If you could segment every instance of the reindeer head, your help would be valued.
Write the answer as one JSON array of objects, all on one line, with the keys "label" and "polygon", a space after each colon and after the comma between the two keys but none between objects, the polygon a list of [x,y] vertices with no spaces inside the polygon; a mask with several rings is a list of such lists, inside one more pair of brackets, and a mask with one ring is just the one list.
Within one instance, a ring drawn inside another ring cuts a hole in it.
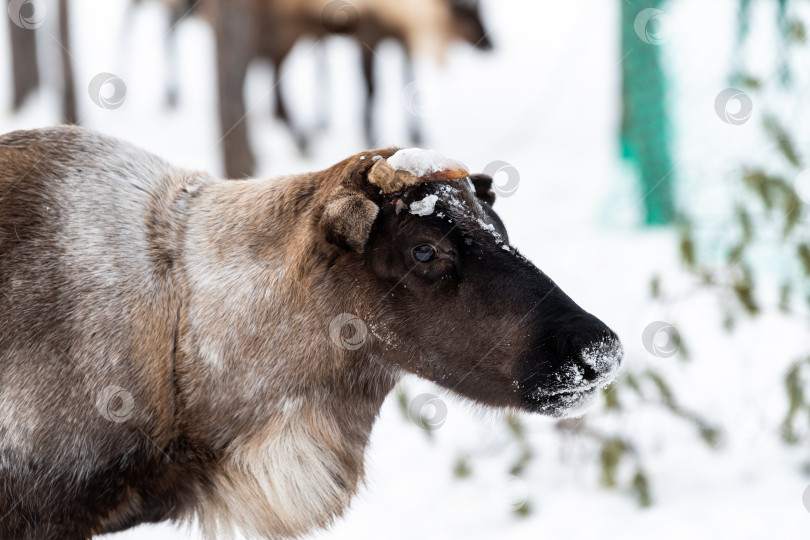
[{"label": "reindeer head", "polygon": [[502,222],[492,208],[495,198],[490,177],[469,174],[463,165],[417,150],[371,152],[353,157],[335,167],[349,180],[342,183],[325,205],[320,224],[327,240],[343,252],[333,268],[352,262],[357,312],[377,339],[383,361],[433,381],[460,394],[489,405],[517,407],[556,416],[577,412],[613,379],[623,352],[617,336],[602,322],[579,307],[553,281],[512,247]]}]

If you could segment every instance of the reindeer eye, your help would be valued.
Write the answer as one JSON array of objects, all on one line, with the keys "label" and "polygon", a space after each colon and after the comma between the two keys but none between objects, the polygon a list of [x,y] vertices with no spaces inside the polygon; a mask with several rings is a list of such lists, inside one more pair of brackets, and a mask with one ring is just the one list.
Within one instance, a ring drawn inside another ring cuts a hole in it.
[{"label": "reindeer eye", "polygon": [[436,250],[433,246],[429,245],[421,245],[414,248],[412,252],[413,256],[415,260],[421,263],[426,263],[430,262],[436,258],[437,254]]}]

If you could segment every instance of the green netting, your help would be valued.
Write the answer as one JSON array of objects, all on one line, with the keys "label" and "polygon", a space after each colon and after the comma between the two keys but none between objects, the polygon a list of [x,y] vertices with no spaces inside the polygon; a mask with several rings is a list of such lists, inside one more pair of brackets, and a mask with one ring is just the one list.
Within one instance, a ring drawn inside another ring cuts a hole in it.
[{"label": "green netting", "polygon": [[[644,9],[657,9],[664,0],[623,0],[621,11],[621,71],[622,93],[621,144],[622,157],[632,166],[640,181],[647,224],[669,224],[675,219],[675,207],[673,199],[673,184],[676,173],[673,167],[671,152],[671,132],[669,123],[667,101],[667,82],[661,63],[661,50],[659,44],[646,42],[638,36],[636,19]],[[648,24],[655,24],[654,20]]]}]

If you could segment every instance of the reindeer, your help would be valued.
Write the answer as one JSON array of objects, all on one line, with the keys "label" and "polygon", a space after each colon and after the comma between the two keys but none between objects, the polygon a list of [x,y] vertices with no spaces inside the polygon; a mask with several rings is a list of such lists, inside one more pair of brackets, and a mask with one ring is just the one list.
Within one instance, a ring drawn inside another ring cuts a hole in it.
[{"label": "reindeer", "polygon": [[[247,113],[244,103],[244,82],[249,64],[256,57],[270,59],[275,72],[275,110],[280,119],[289,126],[299,148],[306,151],[309,137],[293,125],[279,85],[282,64],[296,43],[305,35],[317,40],[333,34],[350,35],[361,44],[362,68],[366,91],[364,125],[367,142],[373,144],[374,137],[373,101],[376,93],[374,51],[383,40],[393,39],[405,46],[406,54],[405,66],[406,80],[412,80],[411,58],[418,54],[430,55],[441,61],[450,42],[459,39],[467,41],[482,49],[490,49],[491,45],[480,19],[477,1],[467,2],[460,0],[419,0],[403,3],[392,0],[369,1],[359,0],[207,0],[207,17],[214,27],[218,65],[219,117],[222,131],[226,176],[238,177],[251,174],[255,166],[255,159],[250,147],[245,120]],[[416,142],[422,139],[416,119],[409,116],[410,137]]]},{"label": "reindeer", "polygon": [[557,416],[579,413],[614,376],[622,355],[618,338],[607,326],[576,304],[511,245],[502,222],[493,210],[492,178],[469,174],[462,164],[419,150],[384,149],[356,154],[322,171],[268,179],[222,180],[204,172],[180,169],[126,143],[76,126],[13,132],[0,137],[0,537],[20,540],[83,539],[149,522],[198,519],[207,538],[223,538],[237,529],[249,537],[291,537],[327,525],[344,511],[363,477],[364,452],[383,400],[404,372],[415,373],[477,403]]},{"label": "reindeer", "polygon": [[[442,62],[448,45],[454,40],[463,40],[482,50],[490,50],[492,45],[482,24],[477,0],[419,0],[404,4],[390,0],[366,1],[359,0],[160,0],[168,10],[170,28],[166,35],[167,71],[167,104],[176,106],[178,93],[176,75],[178,63],[175,31],[181,20],[198,11],[210,22],[214,30],[217,49],[219,108],[226,176],[237,177],[250,175],[255,167],[255,158],[251,149],[245,122],[247,112],[244,102],[244,82],[250,62],[256,58],[269,59],[274,69],[274,110],[277,117],[288,127],[299,150],[307,153],[310,135],[294,124],[281,89],[281,68],[294,46],[304,37],[321,40],[331,35],[349,35],[360,44],[361,62],[365,92],[363,123],[366,140],[369,145],[375,140],[374,101],[376,93],[375,50],[385,39],[393,39],[405,48],[404,76],[406,81],[413,81],[412,57],[422,54]],[[421,130],[416,118],[407,116],[410,139],[417,144],[422,140]],[[323,47],[312,47],[319,64],[319,74],[324,77],[328,70]],[[320,125],[326,125],[324,85],[318,87],[320,94]],[[133,0],[127,18],[131,18],[132,9],[143,0]]]}]

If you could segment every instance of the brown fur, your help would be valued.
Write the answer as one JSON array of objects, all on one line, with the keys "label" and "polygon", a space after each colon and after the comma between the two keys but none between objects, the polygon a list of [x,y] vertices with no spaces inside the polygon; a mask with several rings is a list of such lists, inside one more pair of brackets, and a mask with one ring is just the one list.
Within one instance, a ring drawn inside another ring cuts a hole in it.
[{"label": "brown fur", "polygon": [[[577,307],[531,264],[498,243],[506,234],[497,218],[463,180],[416,186],[385,196],[367,180],[374,155],[389,157],[395,149],[358,154],[323,171],[279,178],[227,181],[176,168],[125,143],[74,126],[8,133],[0,141],[0,537],[20,539],[77,539],[157,520],[198,520],[208,538],[225,538],[238,528],[251,537],[293,536],[326,524],[342,513],[363,477],[363,456],[379,407],[403,370],[419,374],[481,403],[561,414],[579,402],[580,387],[560,383],[572,368],[583,369],[595,389],[610,376],[606,368],[587,368],[560,325],[584,328],[571,335],[586,345],[616,339],[606,327]],[[360,348],[338,346],[330,325],[345,314],[356,316],[370,332]],[[445,194],[452,225],[436,216],[414,217],[401,206],[432,191]],[[409,258],[413,244],[433,244],[442,256],[431,264],[416,264]],[[549,331],[564,338],[563,349],[550,349]]]}]

